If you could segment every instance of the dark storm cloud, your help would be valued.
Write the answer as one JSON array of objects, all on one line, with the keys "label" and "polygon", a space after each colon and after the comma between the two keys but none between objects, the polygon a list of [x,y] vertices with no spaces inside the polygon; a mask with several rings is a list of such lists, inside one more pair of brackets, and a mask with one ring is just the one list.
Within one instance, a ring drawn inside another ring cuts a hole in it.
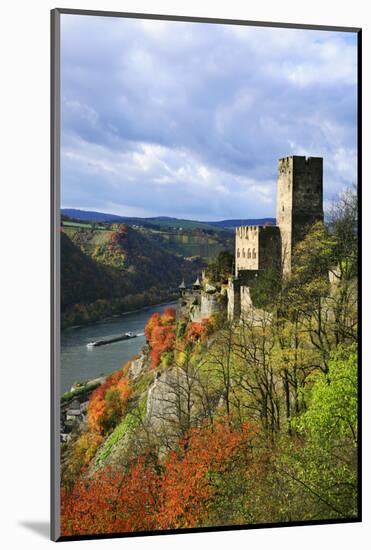
[{"label": "dark storm cloud", "polygon": [[274,215],[277,158],[291,154],[316,155],[325,157],[325,194],[327,198],[356,180],[356,60],[355,37],[337,33],[118,19],[63,15],[62,20],[62,201],[64,206],[93,208],[125,214],[152,215],[169,215],[208,219],[251,216]]}]

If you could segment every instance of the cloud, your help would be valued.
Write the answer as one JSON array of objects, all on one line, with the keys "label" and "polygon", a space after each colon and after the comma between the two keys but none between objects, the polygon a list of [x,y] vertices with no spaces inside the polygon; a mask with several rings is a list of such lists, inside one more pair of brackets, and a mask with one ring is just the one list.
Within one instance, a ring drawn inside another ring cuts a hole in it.
[{"label": "cloud", "polygon": [[144,215],[168,215],[204,219],[275,215],[275,190],[278,158],[292,154],[324,156],[325,196],[327,200],[346,186],[356,182],[356,36],[349,33],[267,28],[62,15],[62,205],[72,207],[93,208],[125,214],[140,211]]}]

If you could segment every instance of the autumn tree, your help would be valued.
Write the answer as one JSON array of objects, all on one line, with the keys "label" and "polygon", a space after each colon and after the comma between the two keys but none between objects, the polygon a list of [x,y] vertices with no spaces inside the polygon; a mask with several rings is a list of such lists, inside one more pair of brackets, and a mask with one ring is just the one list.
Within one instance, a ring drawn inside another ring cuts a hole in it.
[{"label": "autumn tree", "polygon": [[139,531],[154,529],[158,527],[155,516],[159,477],[153,468],[151,463],[143,456],[132,462],[127,472],[124,473],[107,468],[103,471],[98,472],[89,478],[80,478],[71,489],[62,489],[61,498],[61,531],[64,536],[82,535]]},{"label": "autumn tree", "polygon": [[[161,488],[161,501],[157,519],[162,529],[192,527],[214,524],[220,512],[218,505],[229,496],[226,485],[222,481],[224,476],[230,472],[230,468],[236,465],[236,458],[244,454],[243,471],[247,470],[252,462],[251,442],[256,433],[256,427],[246,424],[236,429],[227,421],[220,421],[212,428],[206,425],[192,429],[185,441],[181,441],[179,447],[170,453],[164,464],[165,468]],[[241,472],[234,470],[235,475],[240,474],[240,482],[242,481]],[[235,499],[240,495],[234,495]]]},{"label": "autumn tree", "polygon": [[92,394],[89,400],[87,417],[89,428],[96,433],[105,434],[112,430],[125,412],[126,406],[131,393],[129,381],[121,369],[108,377],[106,381],[97,388]]},{"label": "autumn tree", "polygon": [[175,320],[176,316],[174,308],[167,308],[162,315],[158,313],[153,314],[148,321],[145,328],[145,333],[150,349],[151,368],[157,368],[166,353],[171,353],[173,350],[176,338],[175,325]]}]

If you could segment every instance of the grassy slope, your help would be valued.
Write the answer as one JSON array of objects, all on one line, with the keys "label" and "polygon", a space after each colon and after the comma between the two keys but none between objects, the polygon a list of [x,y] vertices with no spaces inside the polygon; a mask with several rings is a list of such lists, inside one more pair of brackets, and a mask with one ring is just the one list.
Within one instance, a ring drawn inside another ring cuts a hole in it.
[{"label": "grassy slope", "polygon": [[[137,297],[133,303],[133,308],[152,303],[157,293],[176,289],[183,277],[187,280],[191,281],[203,266],[201,260],[189,261],[166,250],[155,240],[127,226],[125,234],[120,235],[112,231],[105,231],[73,227],[63,231],[61,238],[61,268],[62,312],[66,312],[78,304],[90,304],[98,300],[127,300],[122,308],[120,303],[116,304],[119,310],[131,309],[130,297]],[[106,306],[102,315],[109,313]],[[150,292],[152,296],[145,296],[146,292]]]}]

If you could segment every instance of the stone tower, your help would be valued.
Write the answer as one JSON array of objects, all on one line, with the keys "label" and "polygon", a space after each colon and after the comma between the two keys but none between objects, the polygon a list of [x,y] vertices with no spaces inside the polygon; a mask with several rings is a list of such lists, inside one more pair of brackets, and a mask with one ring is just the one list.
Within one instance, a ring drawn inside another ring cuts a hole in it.
[{"label": "stone tower", "polygon": [[292,255],[293,249],[297,242],[303,239],[310,226],[319,221],[323,221],[323,159],[319,157],[290,156],[279,160],[278,175],[276,221],[280,230],[282,255],[281,257],[283,274],[288,276],[291,271]]}]

